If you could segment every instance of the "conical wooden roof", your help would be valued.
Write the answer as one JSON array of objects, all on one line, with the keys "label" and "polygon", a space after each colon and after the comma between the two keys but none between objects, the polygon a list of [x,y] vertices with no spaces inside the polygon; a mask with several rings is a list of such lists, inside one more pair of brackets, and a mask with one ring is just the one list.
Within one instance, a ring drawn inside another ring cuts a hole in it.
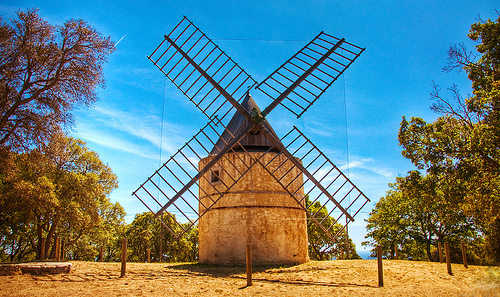
[{"label": "conical wooden roof", "polygon": [[[266,151],[273,146],[272,142],[270,141],[259,131],[255,134],[251,132],[241,139],[239,143],[234,146],[232,150],[239,151],[243,150],[240,146],[244,147],[246,151],[254,152],[261,151]],[[227,143],[232,139],[231,134],[234,136],[237,130],[246,119],[240,112],[236,111],[234,115],[227,126],[227,129],[224,131],[209,155],[214,155],[224,148],[226,143]],[[252,98],[248,92],[241,104],[250,114],[254,108],[260,113],[260,109]],[[264,120],[262,124],[263,127],[278,139],[279,138],[267,120]],[[279,151],[274,147],[272,151]]]}]

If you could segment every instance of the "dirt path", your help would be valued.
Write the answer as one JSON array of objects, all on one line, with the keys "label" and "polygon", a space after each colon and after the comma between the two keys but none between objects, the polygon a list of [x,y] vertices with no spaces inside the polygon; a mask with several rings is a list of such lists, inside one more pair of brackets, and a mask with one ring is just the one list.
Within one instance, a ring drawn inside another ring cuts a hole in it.
[{"label": "dirt path", "polygon": [[0,296],[228,296],[407,296],[500,296],[500,267],[491,267],[471,266],[467,269],[458,264],[452,264],[453,276],[447,275],[446,264],[404,261],[384,261],[384,288],[378,288],[376,260],[356,260],[354,261],[336,261],[314,262],[288,267],[254,267],[253,286],[246,287],[245,267],[218,267],[195,264],[127,263],[127,274],[125,278],[120,278],[120,263],[71,262],[73,266],[72,272],[66,274],[33,276],[29,275],[0,276]]}]

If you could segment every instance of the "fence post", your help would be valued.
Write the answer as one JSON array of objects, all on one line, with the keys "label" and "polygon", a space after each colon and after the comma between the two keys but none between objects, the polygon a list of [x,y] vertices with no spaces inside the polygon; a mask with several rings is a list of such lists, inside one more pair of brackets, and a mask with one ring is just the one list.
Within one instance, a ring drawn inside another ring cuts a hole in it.
[{"label": "fence post", "polygon": [[442,244],[439,240],[438,243],[438,254],[440,263],[443,263],[442,250]]},{"label": "fence post", "polygon": [[246,266],[247,282],[247,286],[252,286],[252,245],[251,243],[247,243],[246,246]]},{"label": "fence post", "polygon": [[446,256],[447,268],[448,274],[453,275],[452,273],[451,262],[450,250],[450,246],[448,242],[445,242],[445,252]]},{"label": "fence post", "polygon": [[[344,259],[349,260],[350,256],[349,245],[349,239],[348,230],[348,226],[347,224],[345,230],[346,240],[345,244],[346,248],[346,258]],[[347,222],[347,218],[346,216],[346,220]]]},{"label": "fence post", "polygon": [[120,277],[124,277],[126,273],[126,267],[127,249],[127,240],[128,239],[124,238],[122,240],[122,245],[121,262],[121,273]]},{"label": "fence post", "polygon": [[147,263],[150,263],[150,249],[149,247],[146,251],[147,253]]},{"label": "fence post", "polygon": [[40,248],[41,248],[40,255],[40,259],[42,262],[45,258],[45,247],[46,239],[44,238],[41,239]]},{"label": "fence post", "polygon": [[56,237],[56,243],[55,256],[55,260],[56,262],[60,262],[60,249],[61,239],[60,237]]},{"label": "fence post", "polygon": [[103,262],[103,259],[104,247],[102,244],[100,247],[100,252],[99,256],[100,262]]},{"label": "fence post", "polygon": [[466,251],[466,247],[464,242],[461,242],[462,255],[463,259],[463,263],[465,268],[468,268],[467,258]]},{"label": "fence post", "polygon": [[378,268],[378,279],[379,287],[383,287],[383,275],[382,256],[382,250],[380,245],[377,245],[376,249]]}]

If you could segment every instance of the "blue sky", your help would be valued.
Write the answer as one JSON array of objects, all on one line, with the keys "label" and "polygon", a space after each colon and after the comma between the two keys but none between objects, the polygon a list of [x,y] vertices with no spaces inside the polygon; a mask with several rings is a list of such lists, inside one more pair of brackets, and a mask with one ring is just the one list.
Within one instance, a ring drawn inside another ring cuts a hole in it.
[{"label": "blue sky", "polygon": [[[0,0],[0,13],[4,19],[15,18],[16,10],[37,7],[43,19],[58,25],[71,18],[83,19],[118,44],[105,67],[106,88],[99,90],[99,100],[93,108],[75,111],[76,124],[70,135],[83,139],[91,149],[97,151],[104,162],[108,163],[119,178],[119,188],[112,193],[111,200],[119,202],[126,210],[129,223],[137,213],[147,210],[131,194],[159,165],[174,153],[206,123],[206,119],[163,75],[147,58],[164,37],[185,15],[192,21],[257,81],[262,80],[321,31],[346,40],[367,49],[340,79],[298,120],[281,110],[273,111],[268,120],[279,135],[284,135],[294,124],[300,128],[372,200],[350,226],[350,233],[359,250],[366,233],[364,219],[395,177],[415,168],[402,155],[396,136],[402,116],[418,116],[430,121],[438,116],[429,110],[432,80],[444,88],[456,82],[464,95],[470,92],[470,84],[464,73],[444,73],[441,69],[446,64],[447,50],[452,43],[465,42],[471,49],[473,45],[466,37],[471,24],[479,19],[498,18],[495,10],[500,8],[497,1],[188,1],[48,1]],[[261,108],[265,106],[258,93],[254,91],[253,97]],[[163,140],[161,140],[162,110],[164,100]]]}]

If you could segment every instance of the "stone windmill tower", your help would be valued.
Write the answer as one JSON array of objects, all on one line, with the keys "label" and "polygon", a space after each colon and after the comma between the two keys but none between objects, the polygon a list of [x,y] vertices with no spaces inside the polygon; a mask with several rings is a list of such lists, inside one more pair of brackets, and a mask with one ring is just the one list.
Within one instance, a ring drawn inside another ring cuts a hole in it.
[{"label": "stone windmill tower", "polygon": [[[280,104],[299,118],[354,61],[364,49],[322,32],[259,84],[255,81],[189,20],[185,16],[148,58],[208,117],[210,122],[132,193],[161,221],[160,215],[165,214],[175,222],[174,226],[162,222],[176,237],[181,236],[194,225],[199,225],[199,261],[205,263],[244,263],[246,243],[251,242],[253,247],[252,257],[256,263],[299,263],[308,261],[307,223],[315,223],[333,240],[345,227],[369,200],[296,126],[280,139],[266,119],[270,112]],[[272,100],[262,112],[248,91],[255,88]],[[311,203],[306,203],[306,196]]]},{"label": "stone windmill tower", "polygon": [[[291,162],[284,162],[286,159],[262,133],[257,131],[249,133],[235,145],[226,160],[213,167],[200,182],[200,212],[207,212],[199,219],[199,262],[204,263],[240,263],[245,261],[245,247],[247,242],[253,243],[253,260],[258,263],[302,263],[308,261],[307,223],[304,201],[301,206],[296,203],[304,198],[302,172],[293,166]],[[284,176],[283,183],[291,183],[289,187],[294,193],[294,200],[262,165],[256,163],[210,210],[204,209],[204,205],[210,204],[209,198],[224,190],[222,180],[227,178],[221,168],[226,168],[233,176],[237,171],[244,172],[252,158],[268,165],[268,169],[273,171],[278,170],[280,175]],[[236,112],[225,131],[208,157],[202,159],[199,164],[200,169],[217,155],[218,148],[222,149],[225,143],[245,119],[240,113]],[[254,108],[261,112],[248,93],[242,104],[249,112]],[[265,130],[278,137],[266,119],[262,124]]]}]

